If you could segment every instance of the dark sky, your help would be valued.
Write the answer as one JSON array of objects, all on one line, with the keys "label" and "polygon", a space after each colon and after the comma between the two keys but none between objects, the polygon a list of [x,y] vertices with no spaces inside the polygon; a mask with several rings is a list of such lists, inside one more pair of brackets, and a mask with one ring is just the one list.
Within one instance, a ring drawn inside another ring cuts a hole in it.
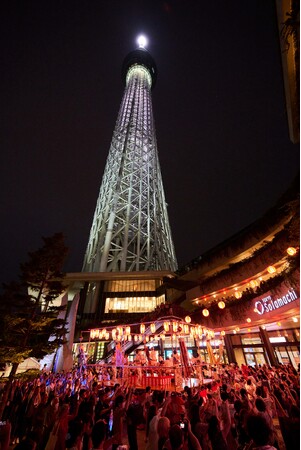
[{"label": "dark sky", "polygon": [[179,267],[226,239],[264,214],[290,185],[299,169],[299,147],[289,141],[275,6],[274,0],[216,0],[204,1],[198,0],[140,1],[136,0],[24,1],[11,0],[1,7],[0,23],[1,47],[0,95],[1,113],[0,129],[1,149],[0,196],[2,217],[1,222],[1,282],[17,279],[20,263],[27,260],[27,253],[43,245],[41,237],[63,231],[70,251],[65,271],[81,271],[82,264],[110,142],[123,92],[121,65],[126,54],[136,47],[136,37],[141,31],[149,37],[149,49],[158,66],[158,80],[152,95],[160,162],[172,231]]}]

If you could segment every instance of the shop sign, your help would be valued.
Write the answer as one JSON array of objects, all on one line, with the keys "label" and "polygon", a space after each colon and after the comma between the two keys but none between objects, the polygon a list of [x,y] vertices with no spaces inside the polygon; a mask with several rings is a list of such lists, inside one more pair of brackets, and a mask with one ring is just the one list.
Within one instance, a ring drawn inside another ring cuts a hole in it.
[{"label": "shop sign", "polygon": [[274,299],[270,295],[256,301],[254,307],[255,305],[255,311],[260,315],[271,312],[287,305],[290,303],[295,301],[298,297],[296,293],[293,289],[289,290],[288,290],[286,294],[281,297]]}]

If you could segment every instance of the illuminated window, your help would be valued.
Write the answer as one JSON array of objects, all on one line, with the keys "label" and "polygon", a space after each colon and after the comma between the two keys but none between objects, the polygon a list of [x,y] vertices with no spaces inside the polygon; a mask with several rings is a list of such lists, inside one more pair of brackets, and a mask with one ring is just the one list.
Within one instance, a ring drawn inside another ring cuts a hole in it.
[{"label": "illuminated window", "polygon": [[105,313],[109,313],[122,312],[126,313],[135,312],[149,312],[155,309],[157,305],[165,302],[165,297],[161,296],[157,298],[154,296],[152,297],[126,297],[124,298],[120,297],[116,297],[112,298],[110,297],[106,298],[105,309]]},{"label": "illuminated window", "polygon": [[104,291],[107,292],[147,292],[154,291],[163,283],[159,280],[115,280],[106,282]]}]

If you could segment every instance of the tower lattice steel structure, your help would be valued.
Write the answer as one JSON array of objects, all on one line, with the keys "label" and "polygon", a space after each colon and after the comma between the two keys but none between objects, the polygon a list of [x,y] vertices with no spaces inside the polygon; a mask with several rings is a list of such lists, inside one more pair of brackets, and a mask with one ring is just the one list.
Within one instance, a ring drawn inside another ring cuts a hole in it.
[{"label": "tower lattice steel structure", "polygon": [[177,263],[170,228],[157,150],[156,135],[152,108],[151,91],[156,81],[157,72],[155,62],[147,50],[140,48],[128,54],[124,61],[122,71],[125,84],[125,89],[111,143],[94,216],[83,266],[83,272],[177,270]]}]

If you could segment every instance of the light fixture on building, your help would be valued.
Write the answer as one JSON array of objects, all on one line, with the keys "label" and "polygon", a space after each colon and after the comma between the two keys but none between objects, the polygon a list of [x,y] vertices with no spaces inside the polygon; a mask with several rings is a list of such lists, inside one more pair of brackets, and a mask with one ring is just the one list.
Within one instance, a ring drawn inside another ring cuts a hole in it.
[{"label": "light fixture on building", "polygon": [[143,334],[144,334],[145,330],[145,324],[141,324],[140,327],[140,333]]},{"label": "light fixture on building", "polygon": [[155,323],[151,323],[150,327],[151,333],[155,333],[156,329],[156,327]]},{"label": "light fixture on building", "polygon": [[191,321],[191,317],[190,316],[186,316],[185,318],[185,322],[189,324]]},{"label": "light fixture on building", "polygon": [[239,299],[243,296],[242,295],[241,291],[236,291],[235,293],[235,297],[238,299]]},{"label": "light fixture on building", "polygon": [[296,248],[292,247],[288,247],[290,248],[287,248],[287,251],[288,255],[292,256],[296,254],[297,251]]},{"label": "light fixture on building", "polygon": [[251,318],[247,318],[246,320],[249,324],[251,322]]},{"label": "light fixture on building", "polygon": [[164,322],[163,327],[164,325],[164,329],[167,333],[168,332],[170,327],[170,323],[168,322]]},{"label": "light fixture on building", "polygon": [[125,329],[126,336],[127,334],[128,336],[131,332],[131,327],[129,326],[128,325]]},{"label": "light fixture on building", "polygon": [[206,317],[210,316],[209,315],[209,313],[208,309],[203,309],[202,314]]},{"label": "light fixture on building", "polygon": [[296,317],[294,317],[292,318],[293,322],[297,323],[298,322],[298,318]]},{"label": "light fixture on building", "polygon": [[250,332],[251,332],[251,328],[248,328],[247,331]]},{"label": "light fixture on building", "polygon": [[267,268],[268,273],[272,274],[276,272],[278,270],[273,266],[272,265]]},{"label": "light fixture on building", "polygon": [[250,283],[251,288],[253,288],[253,289],[258,286],[258,282],[255,280],[251,280]]},{"label": "light fixture on building", "polygon": [[221,331],[221,336],[225,336],[225,334],[226,334],[224,330]]},{"label": "light fixture on building", "polygon": [[276,325],[281,326],[281,322],[280,321],[276,323],[278,324]]},{"label": "light fixture on building", "polygon": [[221,302],[218,302],[218,306],[220,309],[224,309],[225,307],[225,303],[223,301],[219,301]]},{"label": "light fixture on building", "polygon": [[241,328],[237,327],[234,329],[238,332],[241,330],[239,329]]},{"label": "light fixture on building", "polygon": [[236,330],[233,330],[233,334],[236,334],[237,333]]},{"label": "light fixture on building", "polygon": [[263,324],[261,327],[264,331],[266,328]]}]

